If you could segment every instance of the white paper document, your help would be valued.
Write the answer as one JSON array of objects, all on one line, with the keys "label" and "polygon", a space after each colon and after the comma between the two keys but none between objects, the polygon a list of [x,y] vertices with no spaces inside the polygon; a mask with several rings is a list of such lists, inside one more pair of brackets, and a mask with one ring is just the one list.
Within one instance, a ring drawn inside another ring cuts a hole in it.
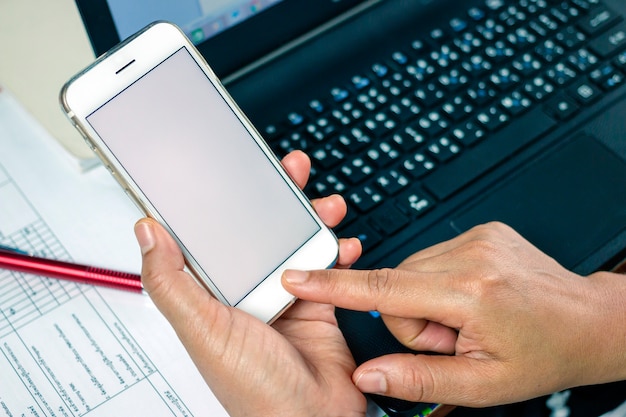
[{"label": "white paper document", "polygon": [[[180,416],[223,416],[227,414],[205,384],[169,325],[156,309],[147,295],[0,270],[0,416]],[[142,216],[103,167],[82,175],[68,161],[63,151],[6,90],[0,93],[0,245],[16,247],[37,255],[135,273],[140,271],[140,253],[132,231],[134,222]]]}]

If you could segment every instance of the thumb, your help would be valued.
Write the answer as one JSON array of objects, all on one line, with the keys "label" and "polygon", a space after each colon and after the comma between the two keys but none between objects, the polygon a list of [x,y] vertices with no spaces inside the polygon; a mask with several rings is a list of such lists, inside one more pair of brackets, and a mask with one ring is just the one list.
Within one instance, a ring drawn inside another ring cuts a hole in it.
[{"label": "thumb", "polygon": [[179,308],[192,308],[195,306],[181,302],[190,297],[200,297],[202,290],[184,270],[185,265],[183,255],[176,243],[160,224],[152,219],[146,218],[140,220],[136,223],[134,231],[142,253],[142,281],[144,288],[157,306],[168,319],[174,319],[181,314]]},{"label": "thumb", "polygon": [[392,354],[370,360],[358,367],[353,374],[353,382],[364,393],[381,395],[416,402],[437,403],[462,406],[479,407],[498,404],[497,396],[503,399],[515,397],[514,387],[504,386],[497,381],[494,363],[487,360],[469,358],[463,356]]},{"label": "thumb", "polygon": [[[229,315],[228,310],[195,281],[184,269],[185,265],[183,256],[177,244],[163,227],[153,219],[146,218],[140,220],[136,223],[134,231],[141,249],[142,257],[142,279],[143,285],[156,306],[170,323],[185,346],[192,356],[195,350],[205,350],[207,346],[207,338],[218,339],[227,332],[221,331],[221,322],[225,328],[229,321],[225,316],[223,320],[217,320],[223,315]],[[218,350],[225,345],[226,341],[212,340],[211,348]],[[207,320],[208,316],[215,320]],[[204,352],[205,356],[210,353]]]}]

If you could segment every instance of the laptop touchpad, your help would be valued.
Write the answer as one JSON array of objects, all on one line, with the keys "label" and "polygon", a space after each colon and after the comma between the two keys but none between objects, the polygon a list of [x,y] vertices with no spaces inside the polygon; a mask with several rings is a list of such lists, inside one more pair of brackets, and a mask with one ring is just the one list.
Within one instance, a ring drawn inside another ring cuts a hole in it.
[{"label": "laptop touchpad", "polygon": [[537,163],[452,221],[451,225],[459,234],[478,224],[496,220],[509,224],[522,235],[542,250],[559,261],[565,268],[572,268],[626,227],[626,163],[597,141],[588,136],[580,136]]}]

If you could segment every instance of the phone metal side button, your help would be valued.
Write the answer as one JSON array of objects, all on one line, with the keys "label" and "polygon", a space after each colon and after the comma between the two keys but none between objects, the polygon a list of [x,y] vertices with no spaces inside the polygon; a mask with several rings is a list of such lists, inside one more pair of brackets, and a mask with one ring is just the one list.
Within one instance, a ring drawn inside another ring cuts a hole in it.
[{"label": "phone metal side button", "polygon": [[125,188],[124,189],[124,190],[128,197],[130,197],[130,198],[138,209],[143,213],[145,213],[145,211],[143,207],[132,192],[129,189]]},{"label": "phone metal side button", "polygon": [[74,126],[78,131],[83,138],[85,142],[89,147],[92,151],[96,152],[97,150],[88,137],[88,136],[81,126],[78,123],[74,122]]}]

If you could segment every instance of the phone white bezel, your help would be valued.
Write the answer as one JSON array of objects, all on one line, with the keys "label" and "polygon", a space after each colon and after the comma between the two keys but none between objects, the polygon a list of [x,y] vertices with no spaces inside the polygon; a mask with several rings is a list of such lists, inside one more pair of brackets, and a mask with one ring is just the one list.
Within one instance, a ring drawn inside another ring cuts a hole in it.
[{"label": "phone white bezel", "polygon": [[61,105],[70,120],[85,138],[87,142],[139,208],[147,215],[157,220],[168,229],[183,251],[188,269],[197,281],[224,303],[230,305],[221,295],[217,287],[195,262],[194,257],[185,251],[185,245],[180,241],[155,208],[87,121],[89,115],[182,47],[185,47],[239,118],[279,173],[285,178],[286,182],[319,226],[318,232],[235,306],[266,322],[271,322],[292,304],[296,299],[281,286],[281,277],[284,269],[317,269],[326,268],[333,265],[338,255],[338,243],[336,238],[317,215],[306,197],[288,175],[261,136],[239,108],[200,54],[179,28],[169,22],[155,22],[108,52],[67,82],[61,90]]}]

